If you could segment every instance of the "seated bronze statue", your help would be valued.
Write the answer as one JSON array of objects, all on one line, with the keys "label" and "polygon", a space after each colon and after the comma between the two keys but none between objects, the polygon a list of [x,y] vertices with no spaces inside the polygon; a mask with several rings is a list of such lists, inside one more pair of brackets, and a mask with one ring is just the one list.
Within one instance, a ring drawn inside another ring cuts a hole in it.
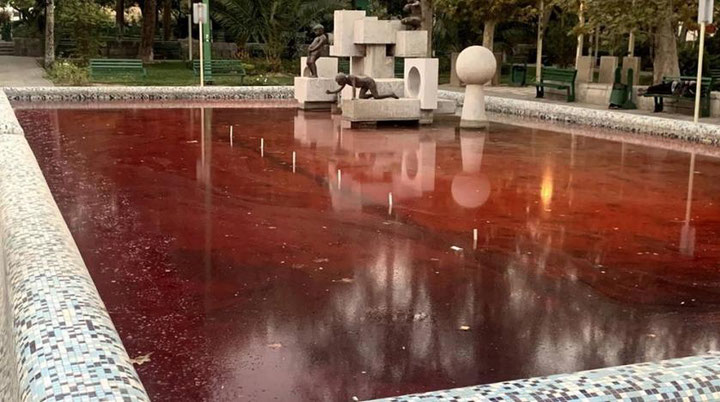
[{"label": "seated bronze statue", "polygon": [[347,85],[351,85],[353,89],[353,94],[352,99],[355,99],[355,92],[356,88],[360,89],[358,96],[361,99],[383,99],[390,98],[399,99],[394,93],[392,94],[380,95],[377,89],[377,84],[373,78],[369,77],[361,77],[353,75],[347,75],[343,73],[339,73],[335,79],[336,83],[341,86],[338,90],[332,91],[327,90],[326,94],[336,94],[342,91]]},{"label": "seated bronze statue", "polygon": [[318,77],[316,61],[321,57],[322,57],[329,43],[328,36],[325,34],[323,26],[318,24],[313,29],[316,36],[314,40],[308,49],[308,55],[306,64],[309,69],[312,78],[316,78]]}]

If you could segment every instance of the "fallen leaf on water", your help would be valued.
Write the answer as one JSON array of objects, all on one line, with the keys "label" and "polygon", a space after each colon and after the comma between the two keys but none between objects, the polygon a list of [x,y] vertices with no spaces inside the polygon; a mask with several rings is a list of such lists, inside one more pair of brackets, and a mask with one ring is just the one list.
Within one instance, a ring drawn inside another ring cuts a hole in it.
[{"label": "fallen leaf on water", "polygon": [[190,144],[194,144],[200,142],[196,140],[189,140],[191,141],[186,141],[186,143]]},{"label": "fallen leaf on water", "polygon": [[469,331],[470,329],[470,327],[465,325],[462,326],[461,325],[459,329],[463,331]]},{"label": "fallen leaf on water", "polygon": [[271,343],[273,344],[268,344],[267,346],[272,349],[279,349],[283,347],[284,346],[280,343]]},{"label": "fallen leaf on water", "polygon": [[316,263],[330,262],[328,258],[319,258],[314,260],[312,260]]},{"label": "fallen leaf on water", "polygon": [[154,353],[152,352],[151,352],[144,355],[139,356],[135,358],[129,359],[132,364],[142,365],[151,361],[150,356]]},{"label": "fallen leaf on water", "polygon": [[454,251],[463,251],[463,248],[456,246],[451,246],[450,248]]},{"label": "fallen leaf on water", "polygon": [[344,283],[353,283],[354,281],[354,279],[350,278],[343,278],[339,280],[333,280],[333,282]]}]

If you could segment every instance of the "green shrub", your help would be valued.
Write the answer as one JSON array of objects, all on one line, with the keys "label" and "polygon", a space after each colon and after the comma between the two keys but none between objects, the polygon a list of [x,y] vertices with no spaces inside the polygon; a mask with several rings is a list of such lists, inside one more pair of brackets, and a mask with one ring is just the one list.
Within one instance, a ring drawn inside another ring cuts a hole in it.
[{"label": "green shrub", "polygon": [[47,75],[55,84],[62,85],[87,85],[89,82],[89,78],[88,69],[68,61],[57,61],[51,68],[47,70]]}]

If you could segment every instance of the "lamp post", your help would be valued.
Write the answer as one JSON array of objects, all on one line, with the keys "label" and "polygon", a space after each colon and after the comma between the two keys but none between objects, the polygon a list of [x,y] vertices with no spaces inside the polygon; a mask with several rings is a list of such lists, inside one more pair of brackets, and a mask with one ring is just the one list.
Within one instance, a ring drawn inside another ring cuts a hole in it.
[{"label": "lamp post", "polygon": [[703,62],[704,54],[704,46],[705,40],[706,24],[712,23],[713,19],[714,5],[714,0],[699,0],[698,17],[698,21],[700,25],[699,48],[698,64],[697,73],[696,92],[694,116],[694,121],[696,124],[699,120],[700,112],[700,105],[702,85]]},{"label": "lamp post", "polygon": [[200,86],[204,88],[205,78],[205,70],[204,55],[205,45],[204,47],[205,36],[203,26],[206,25],[208,17],[207,8],[205,3],[195,3],[193,6],[193,19],[196,24],[198,24],[200,33],[199,38],[200,41],[199,46],[199,56]]}]

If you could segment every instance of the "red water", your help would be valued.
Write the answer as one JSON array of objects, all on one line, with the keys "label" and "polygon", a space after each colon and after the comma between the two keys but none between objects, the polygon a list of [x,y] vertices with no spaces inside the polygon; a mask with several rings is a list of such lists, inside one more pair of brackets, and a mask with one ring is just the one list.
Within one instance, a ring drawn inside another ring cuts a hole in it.
[{"label": "red water", "polygon": [[[697,354],[718,348],[720,338],[720,158],[691,154],[596,138],[494,124],[488,133],[457,132],[448,124],[433,128],[387,128],[376,131],[343,130],[326,114],[303,114],[291,109],[205,109],[206,132],[203,138],[200,109],[24,110],[17,111],[52,190],[131,357],[149,356],[149,362],[136,366],[149,393],[155,401],[323,400],[337,401],[387,396]],[[686,203],[692,171],[691,203]],[[292,151],[296,152],[296,173],[292,168]],[[228,125],[235,126],[232,147]]]}]

